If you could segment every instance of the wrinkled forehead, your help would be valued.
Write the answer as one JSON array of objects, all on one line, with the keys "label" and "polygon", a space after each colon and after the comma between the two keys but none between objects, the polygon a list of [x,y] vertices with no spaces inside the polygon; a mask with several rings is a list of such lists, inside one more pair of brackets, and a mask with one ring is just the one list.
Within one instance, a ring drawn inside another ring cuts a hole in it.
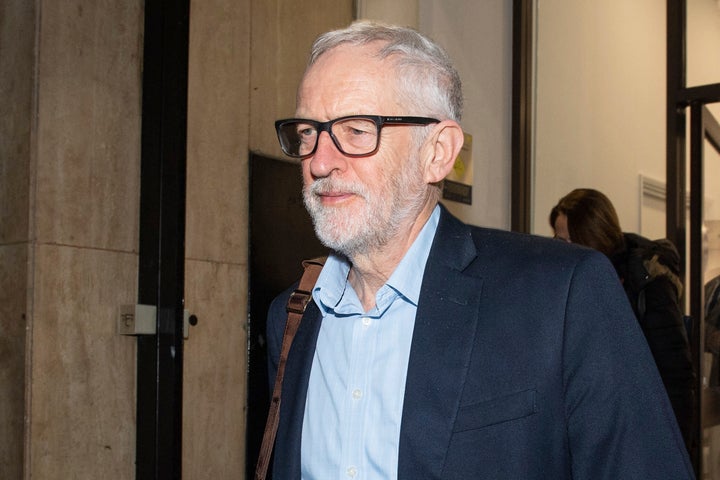
[{"label": "wrinkled forehead", "polygon": [[378,110],[369,111],[379,101],[394,103],[397,74],[392,59],[377,57],[378,45],[355,45],[343,44],[325,52],[306,70],[298,89],[296,106],[299,114],[306,109],[315,109],[321,105],[324,111],[333,111],[335,115],[346,114],[371,113],[376,114]]}]

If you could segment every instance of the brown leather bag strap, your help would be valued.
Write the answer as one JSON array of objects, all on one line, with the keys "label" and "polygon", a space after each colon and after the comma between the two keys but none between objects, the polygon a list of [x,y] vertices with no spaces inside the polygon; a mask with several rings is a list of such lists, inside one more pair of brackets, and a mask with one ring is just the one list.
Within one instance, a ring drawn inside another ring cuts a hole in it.
[{"label": "brown leather bag strap", "polygon": [[297,289],[293,291],[288,301],[287,306],[288,317],[284,332],[276,377],[264,433],[255,473],[255,480],[265,480],[278,426],[281,400],[281,393],[285,367],[291,345],[307,305],[312,299],[311,293],[326,259],[325,256],[313,259],[303,261],[304,272]]}]

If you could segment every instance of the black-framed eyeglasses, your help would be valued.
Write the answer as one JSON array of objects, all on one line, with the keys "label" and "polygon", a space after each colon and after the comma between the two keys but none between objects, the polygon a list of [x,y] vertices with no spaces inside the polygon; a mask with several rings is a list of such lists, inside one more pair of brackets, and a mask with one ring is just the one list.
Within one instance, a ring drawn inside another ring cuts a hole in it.
[{"label": "black-framed eyeglasses", "polygon": [[440,122],[440,120],[426,117],[406,116],[355,115],[343,117],[325,122],[319,122],[314,120],[294,118],[275,121],[275,126],[280,144],[284,153],[290,157],[303,158],[313,155],[317,148],[319,136],[323,131],[327,132],[340,152],[351,157],[360,157],[374,154],[379,147],[381,129],[387,125],[427,125]]}]

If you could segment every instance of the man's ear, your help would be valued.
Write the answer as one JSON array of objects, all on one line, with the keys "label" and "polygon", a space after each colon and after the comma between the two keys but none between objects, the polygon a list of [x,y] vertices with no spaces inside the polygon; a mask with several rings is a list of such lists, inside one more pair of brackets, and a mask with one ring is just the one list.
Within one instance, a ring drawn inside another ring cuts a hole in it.
[{"label": "man's ear", "polygon": [[452,169],[456,159],[464,143],[464,135],[462,129],[458,123],[452,120],[444,120],[435,126],[434,132],[428,139],[427,150],[425,150],[426,157],[425,170],[425,179],[428,184],[442,181],[449,173]]}]

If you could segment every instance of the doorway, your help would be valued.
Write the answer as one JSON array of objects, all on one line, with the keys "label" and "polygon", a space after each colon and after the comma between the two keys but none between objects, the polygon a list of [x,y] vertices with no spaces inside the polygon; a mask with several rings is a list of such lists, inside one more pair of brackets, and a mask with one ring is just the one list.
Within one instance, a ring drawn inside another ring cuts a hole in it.
[{"label": "doorway", "polygon": [[272,299],[286,289],[302,275],[302,260],[328,254],[327,250],[316,238],[311,220],[304,206],[302,198],[302,181],[299,165],[251,153],[249,165],[250,172],[249,265],[248,399],[246,444],[247,452],[247,478],[252,478],[262,439],[269,402],[270,389],[267,376],[267,351],[265,339],[266,315]]},{"label": "doorway", "polygon": [[[587,34],[611,13],[605,7],[622,5],[622,11],[615,11],[624,22],[608,22],[616,29],[623,25],[628,41],[623,43],[623,50],[608,51],[603,44],[591,51],[613,61],[632,48],[645,46],[631,61],[644,62],[652,56],[657,64],[664,64],[665,84],[664,92],[647,102],[641,102],[638,95],[662,82],[650,81],[631,90],[633,96],[627,104],[636,106],[640,103],[659,110],[660,115],[647,115],[653,122],[655,134],[632,138],[623,144],[654,160],[665,160],[664,165],[649,167],[650,176],[639,170],[641,182],[634,181],[631,175],[619,175],[633,193],[640,185],[661,186],[665,212],[653,216],[665,224],[664,235],[679,248],[685,283],[685,309],[694,320],[691,341],[698,381],[698,391],[705,391],[697,397],[696,445],[703,445],[690,453],[699,479],[720,479],[720,448],[711,453],[704,430],[715,427],[712,402],[705,400],[711,393],[702,382],[706,378],[705,357],[704,286],[707,282],[705,264],[713,259],[703,249],[703,228],[715,219],[707,193],[720,191],[712,182],[720,176],[720,171],[712,171],[720,161],[709,159],[718,152],[711,138],[715,123],[710,114],[720,101],[720,79],[720,64],[716,53],[717,35],[720,30],[720,9],[714,0],[669,0],[665,2],[599,3],[587,4],[588,8],[597,9],[585,25],[566,8],[560,10],[568,26]],[[537,38],[539,0],[515,0],[513,24],[513,129],[512,230],[540,233],[540,227],[547,229],[547,206],[535,204],[535,190],[539,168],[535,159],[538,133],[539,108],[551,104],[557,97],[568,103],[570,89],[587,85],[586,78],[578,78],[569,90],[557,84],[557,74],[544,84],[552,89],[560,89],[563,95],[547,99],[536,109],[538,90],[534,73],[548,55],[533,56]],[[582,114],[589,111],[597,118],[596,111],[580,101],[572,111],[577,114],[560,117],[560,121],[571,120],[565,137],[554,139],[559,147],[549,155],[553,169],[559,157],[572,162],[588,155],[585,150],[569,152],[563,140],[578,137],[576,125],[582,125],[590,141],[577,143],[586,148],[595,138],[609,138],[607,132],[592,127]],[[559,68],[570,67],[572,76],[589,69],[591,79],[601,77],[593,69],[597,64],[583,57],[580,61],[570,60],[568,55],[556,55]],[[619,159],[626,151],[610,152],[603,151],[589,169],[615,171],[606,159]],[[600,127],[619,125],[626,131],[627,109],[620,104]],[[577,183],[576,172],[583,169],[571,162],[567,168],[549,171],[549,178],[568,177]],[[656,140],[650,143],[655,150],[640,150],[638,139],[661,139],[664,133],[665,146]],[[624,80],[616,86],[621,94],[630,87],[632,78],[616,76]],[[554,40],[572,50],[576,44],[567,38],[550,36]],[[663,59],[651,47],[667,41]],[[643,213],[642,196],[628,194],[628,204],[641,198],[638,212]],[[596,38],[615,40],[617,35],[592,35]],[[635,225],[642,231],[645,219],[641,215]],[[665,122],[664,132],[656,127],[657,119]],[[594,185],[566,185],[564,192],[578,186]],[[553,34],[567,29],[545,29]],[[642,15],[634,10],[643,6]],[[585,95],[584,100],[598,98]],[[557,135],[557,127],[550,132]],[[631,127],[643,122],[632,122]],[[620,71],[633,71],[629,67]]]}]

